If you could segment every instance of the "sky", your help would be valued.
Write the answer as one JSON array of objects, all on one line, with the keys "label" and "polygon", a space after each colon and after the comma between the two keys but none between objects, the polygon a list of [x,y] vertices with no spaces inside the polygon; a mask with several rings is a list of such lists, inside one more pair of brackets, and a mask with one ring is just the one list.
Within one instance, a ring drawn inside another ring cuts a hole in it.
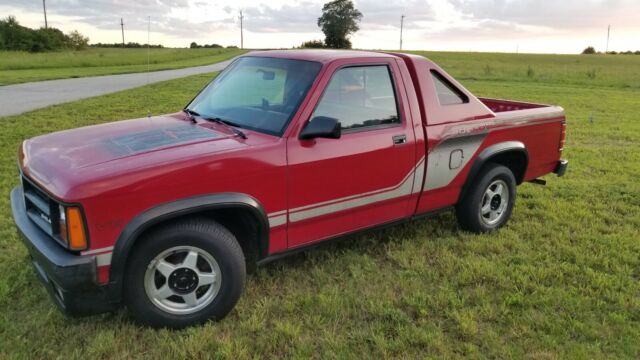
[{"label": "sky", "polygon": [[[640,0],[354,0],[355,5],[363,14],[359,31],[351,37],[354,48],[369,49],[399,49],[400,19],[404,13],[403,49],[410,50],[508,52],[537,53],[579,53],[588,45],[604,52],[607,35],[607,26],[611,25],[609,51],[640,50]],[[152,43],[172,47],[188,47],[192,41],[202,44],[240,45],[239,10],[244,14],[244,48],[286,48],[298,46],[304,41],[325,38],[317,25],[324,0],[270,0],[266,1],[224,0],[46,0],[48,24],[66,32],[77,30],[89,37],[91,43],[110,43],[121,42],[120,18],[124,18],[125,40],[146,44],[148,34]],[[41,0],[0,0],[0,18],[13,14],[22,25],[35,28],[45,25]]]}]

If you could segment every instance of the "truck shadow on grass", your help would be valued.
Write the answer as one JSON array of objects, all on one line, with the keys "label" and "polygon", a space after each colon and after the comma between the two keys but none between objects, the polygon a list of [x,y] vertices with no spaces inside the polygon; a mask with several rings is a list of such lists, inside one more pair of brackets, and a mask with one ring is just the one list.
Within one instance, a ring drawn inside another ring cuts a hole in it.
[{"label": "truck shadow on grass", "polygon": [[316,245],[312,245],[296,253],[258,267],[256,273],[263,273],[267,274],[283,272],[296,269],[305,269],[311,266],[320,266],[328,261],[347,254],[359,254],[382,259],[386,258],[386,253],[390,245],[401,246],[403,242],[437,241],[438,237],[453,236],[462,231],[457,224],[453,210],[447,210],[434,215],[398,224],[375,228],[325,241],[321,241]]}]

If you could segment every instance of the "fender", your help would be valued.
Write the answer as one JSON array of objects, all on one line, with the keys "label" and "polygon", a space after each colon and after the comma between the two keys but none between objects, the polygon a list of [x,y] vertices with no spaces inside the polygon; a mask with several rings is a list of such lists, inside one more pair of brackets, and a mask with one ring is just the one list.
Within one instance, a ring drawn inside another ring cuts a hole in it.
[{"label": "fender", "polygon": [[525,158],[524,170],[522,176],[516,176],[516,183],[521,185],[528,166],[528,152],[524,143],[517,141],[507,141],[492,145],[484,149],[476,158],[471,167],[464,185],[460,193],[458,200],[463,199],[482,167],[492,158],[498,155],[510,152],[517,152],[523,154]]},{"label": "fender", "polygon": [[248,195],[239,193],[216,193],[196,196],[162,204],[151,208],[144,211],[132,219],[125,227],[118,238],[114,246],[110,271],[110,283],[122,284],[128,258],[136,241],[143,232],[152,226],[171,219],[189,214],[212,210],[238,208],[249,210],[254,216],[258,222],[259,257],[267,257],[269,242],[269,228],[268,219],[262,205],[254,198]]}]

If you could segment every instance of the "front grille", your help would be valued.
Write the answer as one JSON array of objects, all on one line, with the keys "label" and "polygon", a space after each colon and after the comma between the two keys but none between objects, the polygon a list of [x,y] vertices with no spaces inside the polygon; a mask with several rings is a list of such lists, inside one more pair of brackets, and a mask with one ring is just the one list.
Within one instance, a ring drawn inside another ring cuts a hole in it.
[{"label": "front grille", "polygon": [[25,205],[28,217],[47,234],[55,238],[59,241],[57,237],[59,226],[58,222],[59,216],[58,204],[54,201],[45,193],[27,179],[23,177],[23,186]]}]

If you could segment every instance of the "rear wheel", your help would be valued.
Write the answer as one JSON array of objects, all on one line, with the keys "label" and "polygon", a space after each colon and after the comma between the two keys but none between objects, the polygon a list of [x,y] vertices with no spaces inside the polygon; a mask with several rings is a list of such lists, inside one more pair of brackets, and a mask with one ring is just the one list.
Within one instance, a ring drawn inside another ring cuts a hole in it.
[{"label": "rear wheel", "polygon": [[486,165],[472,185],[464,199],[456,206],[456,213],[459,224],[464,229],[478,233],[492,231],[502,226],[509,220],[515,203],[516,189],[516,182],[513,174],[510,169],[502,165],[490,163]]},{"label": "rear wheel", "polygon": [[135,249],[128,267],[125,289],[125,298],[131,314],[140,322],[155,327],[181,328],[213,319],[221,319],[231,311],[243,291],[246,271],[244,257],[240,246],[233,235],[222,225],[206,219],[194,219],[162,226],[148,234]]}]

